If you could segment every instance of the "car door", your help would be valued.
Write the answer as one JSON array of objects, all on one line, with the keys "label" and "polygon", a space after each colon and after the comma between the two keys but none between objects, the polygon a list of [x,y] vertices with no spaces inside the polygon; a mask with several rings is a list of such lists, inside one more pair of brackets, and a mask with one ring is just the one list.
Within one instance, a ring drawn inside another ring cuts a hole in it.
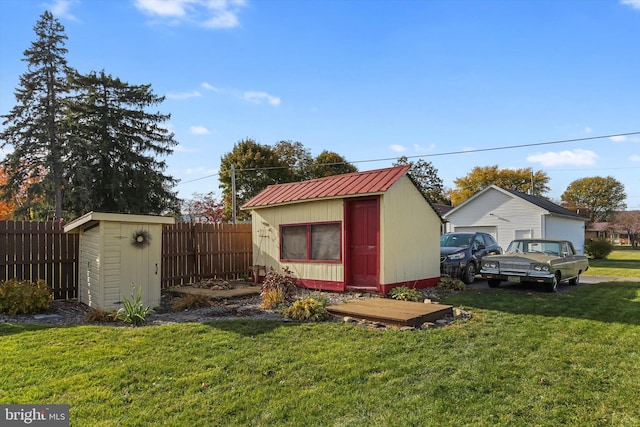
[{"label": "car door", "polygon": [[564,268],[563,277],[574,277],[578,275],[579,267],[576,258],[575,253],[571,245],[567,242],[561,242],[561,255],[563,259]]}]

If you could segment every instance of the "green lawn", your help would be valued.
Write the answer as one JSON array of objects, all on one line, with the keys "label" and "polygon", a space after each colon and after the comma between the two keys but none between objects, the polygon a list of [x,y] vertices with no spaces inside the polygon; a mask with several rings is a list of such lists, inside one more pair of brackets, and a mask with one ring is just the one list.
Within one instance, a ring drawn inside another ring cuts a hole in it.
[{"label": "green lawn", "polygon": [[70,403],[72,426],[308,425],[365,426],[519,425],[640,426],[640,284],[636,282],[614,282],[595,285],[581,285],[569,292],[552,294],[498,289],[467,291],[450,295],[445,301],[472,311],[473,320],[441,329],[413,331],[377,331],[339,323],[300,324],[271,321],[224,321],[134,328],[91,326],[49,328],[23,325],[0,324],[0,403]]},{"label": "green lawn", "polygon": [[640,251],[632,250],[615,250],[604,260],[589,260],[590,266],[589,270],[584,275],[591,276],[618,277],[621,278],[640,278]]}]

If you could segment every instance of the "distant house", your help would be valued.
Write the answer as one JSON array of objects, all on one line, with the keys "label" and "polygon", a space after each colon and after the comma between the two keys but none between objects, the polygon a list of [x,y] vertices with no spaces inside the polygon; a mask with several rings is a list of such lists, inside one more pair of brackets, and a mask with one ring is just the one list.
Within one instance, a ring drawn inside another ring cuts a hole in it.
[{"label": "distant house", "polygon": [[585,237],[587,240],[594,239],[604,239],[615,245],[631,245],[631,240],[628,231],[613,223],[609,222],[595,222],[587,225],[585,232]]},{"label": "distant house", "polygon": [[254,264],[279,271],[286,267],[292,271],[299,286],[316,289],[340,291],[356,289],[386,293],[392,288],[403,285],[418,288],[435,285],[439,279],[439,238],[442,221],[439,215],[424,197],[407,174],[408,166],[389,168],[334,176],[306,181],[270,186],[243,205],[242,209],[251,211],[252,221]]},{"label": "distant house", "polygon": [[545,199],[520,192],[504,189],[492,184],[443,215],[447,222],[446,231],[481,231],[490,233],[495,237],[499,245],[505,249],[512,240],[519,238],[552,238],[565,239],[572,242],[578,253],[584,253],[585,225],[588,219]]}]

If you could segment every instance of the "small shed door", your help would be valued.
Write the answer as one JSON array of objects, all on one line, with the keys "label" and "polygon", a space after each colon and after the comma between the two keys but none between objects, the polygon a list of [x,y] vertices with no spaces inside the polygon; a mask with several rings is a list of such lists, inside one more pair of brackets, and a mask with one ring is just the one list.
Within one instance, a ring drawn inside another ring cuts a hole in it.
[{"label": "small shed door", "polygon": [[[121,223],[121,257],[120,262],[121,294],[131,299],[132,287],[142,290],[143,303],[149,306],[160,300],[161,236],[161,227],[147,224]],[[133,236],[142,232],[146,232],[150,242],[148,245],[135,246],[132,242]]]},{"label": "small shed door", "polygon": [[371,199],[348,200],[346,204],[346,245],[347,253],[345,254],[346,286],[377,289],[379,270],[379,241],[380,229],[379,198]]}]

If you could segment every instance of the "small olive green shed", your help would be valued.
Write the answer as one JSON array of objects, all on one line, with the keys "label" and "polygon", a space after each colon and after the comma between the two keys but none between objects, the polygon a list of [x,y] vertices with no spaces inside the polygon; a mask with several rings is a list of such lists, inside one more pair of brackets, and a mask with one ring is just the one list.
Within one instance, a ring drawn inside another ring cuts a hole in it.
[{"label": "small olive green shed", "polygon": [[122,307],[123,297],[130,299],[134,287],[136,292],[141,288],[142,296],[142,304],[156,308],[160,303],[161,289],[162,224],[172,224],[176,221],[173,217],[90,212],[64,226],[65,232],[80,234],[79,245],[79,301],[91,307],[107,309],[117,309]]}]

